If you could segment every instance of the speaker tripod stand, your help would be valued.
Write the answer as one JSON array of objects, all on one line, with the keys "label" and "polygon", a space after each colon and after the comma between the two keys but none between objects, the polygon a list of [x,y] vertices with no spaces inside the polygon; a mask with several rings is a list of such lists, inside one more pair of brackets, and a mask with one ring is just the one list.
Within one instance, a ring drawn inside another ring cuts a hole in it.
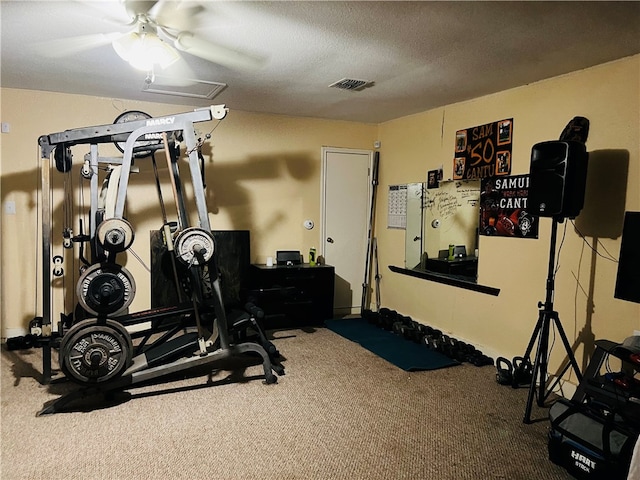
[{"label": "speaker tripod stand", "polygon": [[[537,323],[524,355],[524,359],[529,359],[536,341],[538,342],[529,391],[524,419],[524,423],[531,424],[531,413],[534,396],[536,396],[538,405],[543,408],[545,402],[568,368],[572,366],[580,383],[582,376],[570,345],[563,328],[558,314],[553,308],[555,256],[557,236],[557,229],[558,223],[564,220],[553,217],[552,225],[548,273],[546,284],[546,297],[544,303],[538,302],[539,314]],[[552,385],[547,388],[547,378],[549,347],[549,338],[551,322],[553,322],[565,348],[569,361],[558,375]]]}]

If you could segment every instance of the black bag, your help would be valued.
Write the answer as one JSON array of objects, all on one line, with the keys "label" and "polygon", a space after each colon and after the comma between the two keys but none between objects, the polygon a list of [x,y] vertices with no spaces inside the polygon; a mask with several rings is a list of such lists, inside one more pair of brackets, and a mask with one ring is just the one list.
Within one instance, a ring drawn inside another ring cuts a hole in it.
[{"label": "black bag", "polygon": [[576,404],[561,398],[550,407],[549,416],[551,423],[548,447],[549,459],[554,463],[561,466],[578,479],[615,479],[626,480],[634,447],[638,437],[638,431],[623,422],[620,417],[612,413],[606,415],[596,412],[583,404]]}]

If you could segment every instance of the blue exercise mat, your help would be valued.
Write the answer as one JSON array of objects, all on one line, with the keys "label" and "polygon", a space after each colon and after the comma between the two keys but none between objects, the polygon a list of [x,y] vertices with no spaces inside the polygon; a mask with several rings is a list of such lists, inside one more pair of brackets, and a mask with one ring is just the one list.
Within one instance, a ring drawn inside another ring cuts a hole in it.
[{"label": "blue exercise mat", "polygon": [[362,318],[349,318],[347,319],[334,319],[325,321],[326,327],[347,339],[359,344],[364,348],[406,371],[430,370],[459,365],[459,362],[429,348],[424,345],[415,343],[400,336],[371,324]]}]

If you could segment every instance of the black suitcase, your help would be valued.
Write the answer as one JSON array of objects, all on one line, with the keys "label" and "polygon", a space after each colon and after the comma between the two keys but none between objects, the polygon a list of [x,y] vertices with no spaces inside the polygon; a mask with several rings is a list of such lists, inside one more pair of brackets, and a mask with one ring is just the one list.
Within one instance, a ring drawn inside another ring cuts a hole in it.
[{"label": "black suitcase", "polygon": [[634,447],[638,437],[638,431],[626,423],[617,415],[595,410],[584,404],[577,404],[561,398],[553,404],[549,411],[550,426],[548,447],[549,459],[554,463],[563,467],[576,478],[593,480],[597,479],[626,480]]}]

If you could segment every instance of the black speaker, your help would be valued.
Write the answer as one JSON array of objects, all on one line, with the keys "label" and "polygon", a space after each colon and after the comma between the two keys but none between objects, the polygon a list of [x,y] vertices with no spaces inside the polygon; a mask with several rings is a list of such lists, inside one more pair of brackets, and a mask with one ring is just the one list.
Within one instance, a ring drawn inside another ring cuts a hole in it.
[{"label": "black speaker", "polygon": [[575,141],[549,141],[536,144],[532,147],[530,169],[530,182],[528,200],[528,210],[532,215],[546,217],[575,218],[583,207],[588,163],[588,154],[583,143]]},{"label": "black speaker", "polygon": [[624,222],[618,266],[614,297],[633,302],[640,303],[640,212],[626,212]]}]

